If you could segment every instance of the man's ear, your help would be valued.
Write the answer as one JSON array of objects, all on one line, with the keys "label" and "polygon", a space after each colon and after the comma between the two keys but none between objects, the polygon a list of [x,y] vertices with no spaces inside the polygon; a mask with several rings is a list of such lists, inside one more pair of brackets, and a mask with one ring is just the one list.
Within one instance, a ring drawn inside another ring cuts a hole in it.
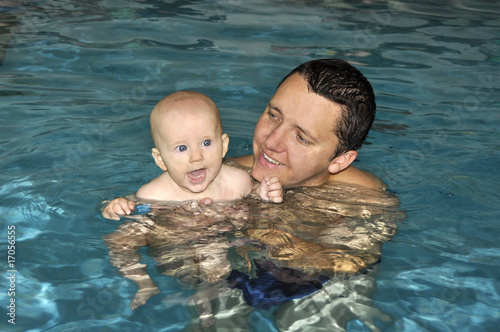
[{"label": "man's ear", "polygon": [[154,159],[156,164],[164,171],[167,171],[167,168],[164,162],[158,149],[157,148],[153,148],[152,151],[152,155]]},{"label": "man's ear", "polygon": [[222,136],[222,159],[225,156],[228,150],[229,142],[229,138],[227,134],[225,132]]},{"label": "man's ear", "polygon": [[336,157],[330,164],[328,168],[328,169],[331,174],[335,174],[345,169],[356,159],[357,155],[357,151],[353,150],[350,150]]}]

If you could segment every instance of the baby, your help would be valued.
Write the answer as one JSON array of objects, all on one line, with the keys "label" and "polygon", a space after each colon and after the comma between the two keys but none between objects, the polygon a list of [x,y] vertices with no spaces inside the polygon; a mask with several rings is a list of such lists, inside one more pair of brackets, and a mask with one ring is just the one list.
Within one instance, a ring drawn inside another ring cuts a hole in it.
[{"label": "baby", "polygon": [[[137,200],[154,201],[174,201],[201,200],[205,198],[210,198],[216,201],[223,201],[239,199],[253,193],[257,194],[264,200],[276,203],[282,202],[283,192],[281,184],[277,177],[265,178],[261,183],[253,182],[248,173],[241,169],[225,165],[221,162],[228,149],[229,140],[228,135],[222,133],[222,127],[217,107],[210,98],[200,93],[188,91],[178,91],[164,98],[154,107],[150,119],[151,133],[155,147],[151,151],[156,164],[165,172],[159,176],[141,187],[136,194]],[[113,200],[103,209],[102,214],[105,218],[119,220],[120,216],[129,214],[134,210],[135,202],[121,197]]]},{"label": "baby", "polygon": [[[156,163],[164,172],[159,176],[141,187],[136,194],[138,200],[149,202],[176,202],[194,200],[232,201],[253,194],[259,195],[262,200],[278,203],[282,202],[283,190],[278,177],[264,178],[263,183],[253,182],[247,171],[223,164],[222,160],[228,149],[229,140],[228,135],[222,133],[222,127],[218,111],[214,102],[204,94],[188,91],[178,91],[164,98],[154,107],[150,117],[151,133],[155,147],[151,151]],[[120,259],[126,251],[135,251],[142,246],[148,245],[147,235],[149,227],[136,226],[126,226],[104,237],[106,244],[110,250],[110,261],[123,275],[136,283],[139,289],[129,305],[133,310],[147,301],[152,296],[160,291],[142,267],[137,270],[137,265],[126,263],[133,255],[126,259]],[[103,210],[102,214],[105,218],[119,220],[120,216],[130,214],[135,208],[135,202],[122,197],[114,199]],[[193,298],[200,312],[203,326],[210,326],[214,320],[208,300],[199,295]],[[197,248],[204,256],[214,256],[214,249]],[[212,270],[220,270],[220,265],[214,264]]]}]

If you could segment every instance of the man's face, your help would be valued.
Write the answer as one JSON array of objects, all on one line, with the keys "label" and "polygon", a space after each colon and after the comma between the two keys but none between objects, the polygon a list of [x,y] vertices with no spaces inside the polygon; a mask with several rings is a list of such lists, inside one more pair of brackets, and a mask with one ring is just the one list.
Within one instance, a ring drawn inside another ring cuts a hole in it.
[{"label": "man's face", "polygon": [[187,111],[183,112],[171,112],[163,121],[161,127],[161,141],[158,147],[164,164],[172,179],[184,190],[195,193],[203,192],[217,176],[221,168],[223,157],[227,148],[227,135],[221,135],[218,126],[218,120],[212,112],[198,111],[194,112]]},{"label": "man's face", "polygon": [[334,133],[334,129],[337,125],[337,120],[341,115],[341,107],[337,104],[308,90],[307,82],[299,74],[293,74],[278,88],[258,122],[253,136],[254,163],[251,174],[260,182],[266,175],[279,177],[284,187],[307,186],[314,186],[322,184],[329,180],[330,173],[328,168],[335,153],[339,140]]}]

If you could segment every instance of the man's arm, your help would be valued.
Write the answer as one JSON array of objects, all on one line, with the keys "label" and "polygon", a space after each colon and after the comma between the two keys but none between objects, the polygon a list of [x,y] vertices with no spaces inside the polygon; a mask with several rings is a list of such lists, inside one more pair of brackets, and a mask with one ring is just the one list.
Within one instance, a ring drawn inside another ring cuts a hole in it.
[{"label": "man's arm", "polygon": [[360,250],[351,250],[355,253],[350,253],[347,247],[340,247],[335,249],[330,246],[319,243],[304,240],[295,235],[285,231],[277,229],[250,229],[247,234],[253,239],[265,243],[269,246],[268,254],[270,258],[279,260],[281,265],[312,275],[318,273],[332,276],[336,273],[346,273],[351,274],[361,272],[367,268],[371,264],[375,263],[377,259],[368,259],[367,255]]},{"label": "man's arm", "polygon": [[251,168],[253,165],[254,160],[253,155],[247,155],[238,157],[230,159],[235,162],[241,166]]}]

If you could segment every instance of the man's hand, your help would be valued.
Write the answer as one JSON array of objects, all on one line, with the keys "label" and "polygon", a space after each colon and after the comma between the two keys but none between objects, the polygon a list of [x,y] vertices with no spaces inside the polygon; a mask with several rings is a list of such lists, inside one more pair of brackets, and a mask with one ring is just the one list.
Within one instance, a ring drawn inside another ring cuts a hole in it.
[{"label": "man's hand", "polygon": [[101,215],[105,218],[115,220],[120,220],[120,216],[130,215],[135,209],[135,202],[123,197],[113,199],[103,210]]}]

